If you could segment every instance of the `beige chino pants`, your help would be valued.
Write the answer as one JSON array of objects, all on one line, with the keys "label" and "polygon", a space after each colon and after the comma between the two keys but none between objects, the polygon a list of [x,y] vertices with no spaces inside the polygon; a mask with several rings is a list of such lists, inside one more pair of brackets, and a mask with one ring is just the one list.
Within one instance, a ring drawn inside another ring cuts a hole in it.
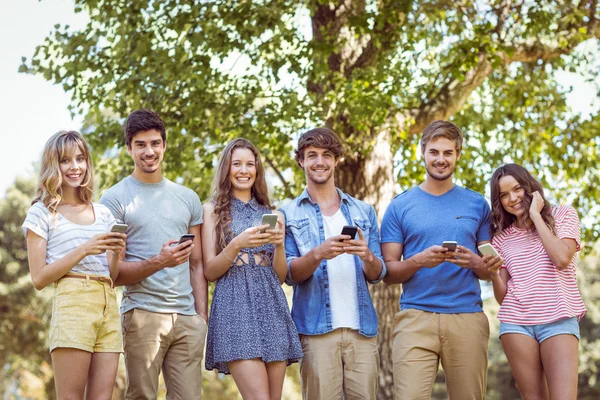
[{"label": "beige chino pants", "polygon": [[486,389],[489,324],[487,317],[483,312],[454,314],[432,313],[414,309],[407,309],[397,313],[394,320],[393,345],[394,400],[415,399],[430,399],[433,384],[441,361],[446,379],[446,386],[449,400],[481,400],[485,398]]},{"label": "beige chino pants", "polygon": [[205,321],[199,315],[163,314],[134,309],[122,315],[123,339],[127,379],[126,400],[157,399],[158,378],[162,367],[167,391],[167,400],[192,400],[201,399],[202,363],[207,326]]},{"label": "beige chino pants", "polygon": [[358,331],[346,328],[340,328],[326,334],[313,336],[301,335],[301,342],[304,356],[300,363],[300,369],[302,385],[302,396],[304,400],[324,400],[341,399],[344,393],[344,400],[372,400],[376,398],[378,382],[379,357],[376,337],[368,338],[358,333]]}]

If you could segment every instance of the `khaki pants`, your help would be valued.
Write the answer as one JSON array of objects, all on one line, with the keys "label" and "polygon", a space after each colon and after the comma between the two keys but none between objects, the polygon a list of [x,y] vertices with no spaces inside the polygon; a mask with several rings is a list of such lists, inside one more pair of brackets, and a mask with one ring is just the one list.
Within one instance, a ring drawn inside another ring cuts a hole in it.
[{"label": "khaki pants", "polygon": [[149,312],[137,309],[133,309],[122,316],[123,338],[127,379],[126,400],[156,399],[157,395],[159,374],[162,368],[167,389],[167,400],[190,400],[201,399],[201,382],[202,362],[207,325],[199,315],[190,316],[178,314],[166,314]]},{"label": "khaki pants", "polygon": [[301,335],[301,342],[304,356],[300,363],[300,369],[302,385],[302,396],[304,400],[321,400],[342,399],[342,394],[346,400],[359,399],[375,399],[377,394],[379,359],[376,337],[368,338],[358,333],[358,331],[345,328],[341,328],[327,334],[311,336]]},{"label": "khaki pants", "polygon": [[430,399],[433,383],[437,374],[439,362],[441,361],[446,379],[448,400],[478,400],[485,399],[487,371],[487,356],[489,333],[489,325],[487,317],[483,312],[473,313],[447,314],[434,313],[411,309],[397,312],[394,322],[393,343],[393,356],[394,400],[411,399]]}]

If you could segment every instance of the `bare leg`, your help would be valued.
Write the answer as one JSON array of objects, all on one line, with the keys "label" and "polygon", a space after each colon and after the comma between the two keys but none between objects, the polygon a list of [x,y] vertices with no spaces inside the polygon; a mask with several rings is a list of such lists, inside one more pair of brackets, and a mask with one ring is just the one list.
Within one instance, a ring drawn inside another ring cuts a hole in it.
[{"label": "bare leg", "polygon": [[547,339],[541,343],[540,347],[541,351],[541,357],[548,385],[551,400],[575,400],[577,397],[578,373],[578,347],[579,341],[574,335],[568,334],[560,334]]},{"label": "bare leg", "polygon": [[501,340],[503,347],[519,389],[524,400],[548,400],[548,395],[540,353],[540,345],[536,340],[526,335],[520,334],[508,333],[501,336]]},{"label": "bare leg", "polygon": [[112,400],[112,394],[115,383],[120,353],[107,352],[105,353],[93,353],[91,359],[91,365],[89,370],[87,390],[86,393],[86,399],[93,400]]},{"label": "bare leg", "polygon": [[261,359],[252,359],[250,360],[240,360],[227,363],[228,367],[237,386],[244,400],[270,400],[269,391],[269,381],[265,364]]},{"label": "bare leg", "polygon": [[270,398],[272,400],[281,400],[283,386],[287,364],[285,361],[278,361],[276,362],[265,363],[268,379]]},{"label": "bare leg", "polygon": [[57,348],[52,351],[51,355],[55,379],[56,396],[58,400],[80,400],[83,398],[91,362],[92,353],[83,350],[71,348]]}]

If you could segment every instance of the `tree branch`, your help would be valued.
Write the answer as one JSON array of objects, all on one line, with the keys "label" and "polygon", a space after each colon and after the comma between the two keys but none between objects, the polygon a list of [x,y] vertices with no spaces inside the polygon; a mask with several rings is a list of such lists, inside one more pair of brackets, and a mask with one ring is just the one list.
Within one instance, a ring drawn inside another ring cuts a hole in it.
[{"label": "tree branch", "polygon": [[294,198],[293,194],[290,189],[289,184],[285,179],[282,174],[279,170],[275,165],[272,159],[267,156],[264,156],[264,158],[267,163],[273,170],[283,185],[286,197],[293,198]]},{"label": "tree branch", "polygon": [[[398,124],[404,123],[405,128],[406,121],[412,118],[415,123],[407,129],[413,134],[420,133],[431,121],[439,119],[447,119],[461,109],[471,93],[494,71],[491,62],[492,56],[486,52],[482,51],[476,66],[466,73],[462,79],[456,78],[445,84],[434,98],[428,100],[417,108],[408,112],[404,111],[392,116]],[[516,45],[510,48],[504,47],[504,50],[493,55],[500,58],[506,67],[513,62],[532,63],[539,60],[548,61],[572,52],[575,47],[582,42],[581,35],[577,27],[569,26],[566,30],[557,33],[557,37],[562,38],[567,44],[553,46],[542,43],[538,40],[530,44],[525,43]],[[591,0],[589,15],[590,20],[586,23],[582,22],[581,26],[587,29],[586,38],[600,38],[600,24],[595,17],[597,0]],[[504,24],[503,20],[499,18],[498,24]]]}]

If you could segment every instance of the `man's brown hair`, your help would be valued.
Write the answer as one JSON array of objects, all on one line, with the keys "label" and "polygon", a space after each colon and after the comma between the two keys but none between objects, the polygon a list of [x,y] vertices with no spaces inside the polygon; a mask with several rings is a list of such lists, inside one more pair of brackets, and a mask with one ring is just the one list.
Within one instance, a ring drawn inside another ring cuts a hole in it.
[{"label": "man's brown hair", "polygon": [[295,159],[300,167],[300,163],[304,158],[304,150],[308,147],[313,146],[319,148],[326,149],[332,152],[337,160],[342,156],[343,152],[341,141],[337,135],[331,129],[324,127],[320,127],[305,132],[299,137],[297,149],[295,152]]},{"label": "man's brown hair", "polygon": [[451,122],[442,120],[437,120],[430,123],[424,130],[421,139],[421,151],[423,155],[425,153],[425,149],[428,143],[433,140],[437,140],[438,138],[443,137],[454,141],[456,145],[456,150],[459,155],[462,150],[463,134],[457,126]]}]

